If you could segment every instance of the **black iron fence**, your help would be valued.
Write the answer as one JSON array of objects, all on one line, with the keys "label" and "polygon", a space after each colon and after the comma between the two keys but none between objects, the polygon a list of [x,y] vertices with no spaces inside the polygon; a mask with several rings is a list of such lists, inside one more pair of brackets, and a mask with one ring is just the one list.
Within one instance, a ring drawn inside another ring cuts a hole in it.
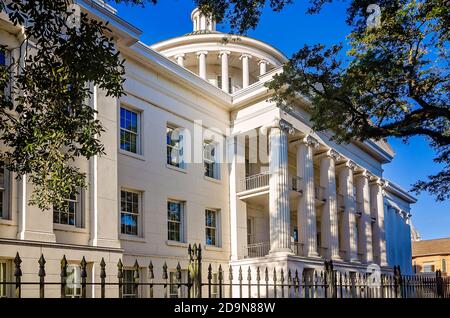
[{"label": "black iron fence", "polygon": [[324,261],[324,270],[315,270],[301,272],[274,268],[262,267],[234,268],[230,265],[225,271],[220,264],[217,272],[213,274],[212,265],[206,267],[207,278],[202,279],[202,247],[194,244],[188,248],[189,263],[187,269],[182,270],[179,262],[176,268],[175,279],[170,279],[167,263],[162,266],[159,278],[155,277],[155,270],[151,261],[147,268],[147,282],[142,282],[140,277],[142,269],[136,259],[132,272],[132,278],[124,278],[124,266],[119,258],[117,266],[116,282],[106,282],[106,263],[102,257],[100,264],[99,281],[88,282],[87,262],[84,256],[80,262],[79,282],[68,281],[68,264],[65,255],[61,261],[60,281],[46,281],[45,259],[43,254],[39,260],[38,281],[22,281],[21,257],[17,252],[14,262],[14,282],[0,282],[14,287],[14,296],[21,299],[23,286],[36,286],[36,297],[45,298],[46,286],[60,286],[60,298],[68,298],[67,285],[75,285],[80,291],[77,297],[86,298],[88,288],[99,288],[101,298],[105,298],[107,289],[114,289],[113,297],[141,297],[139,290],[146,290],[146,297],[173,297],[200,298],[205,297],[234,298],[285,298],[289,297],[300,298],[450,298],[450,280],[437,271],[434,276],[402,275],[399,267],[394,267],[394,274],[344,272],[334,269],[332,261]]}]

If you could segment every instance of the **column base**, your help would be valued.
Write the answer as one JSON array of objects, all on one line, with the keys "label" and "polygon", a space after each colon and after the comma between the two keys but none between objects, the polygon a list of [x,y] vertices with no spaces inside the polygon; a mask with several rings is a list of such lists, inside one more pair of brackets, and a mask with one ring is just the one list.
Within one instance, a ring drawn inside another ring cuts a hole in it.
[{"label": "column base", "polygon": [[292,249],[288,248],[275,248],[277,249],[270,250],[269,253],[270,256],[279,256],[290,255],[294,255]]},{"label": "column base", "polygon": [[304,256],[306,257],[313,258],[318,258],[322,257],[318,254],[319,253],[315,251],[313,252],[308,253]]}]

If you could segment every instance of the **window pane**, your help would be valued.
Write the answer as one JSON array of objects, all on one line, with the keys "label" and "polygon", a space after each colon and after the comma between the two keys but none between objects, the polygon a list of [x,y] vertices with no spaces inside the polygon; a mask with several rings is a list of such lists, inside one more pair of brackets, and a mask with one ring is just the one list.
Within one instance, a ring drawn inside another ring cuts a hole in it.
[{"label": "window pane", "polygon": [[134,192],[125,191],[121,191],[121,233],[129,235],[138,235],[139,201],[139,194]]}]

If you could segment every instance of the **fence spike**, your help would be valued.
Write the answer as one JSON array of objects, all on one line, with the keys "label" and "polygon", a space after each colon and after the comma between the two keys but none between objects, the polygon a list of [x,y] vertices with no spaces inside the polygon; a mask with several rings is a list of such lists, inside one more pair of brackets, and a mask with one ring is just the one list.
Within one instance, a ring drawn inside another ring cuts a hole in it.
[{"label": "fence spike", "polygon": [[219,264],[218,273],[218,278],[219,282],[223,281],[223,272],[221,264]]},{"label": "fence spike", "polygon": [[134,272],[133,275],[134,279],[138,279],[140,278],[139,267],[138,261],[136,258],[133,268]]},{"label": "fence spike", "polygon": [[212,278],[212,267],[211,262],[208,267],[208,271],[207,278],[210,282]]},{"label": "fence spike", "polygon": [[258,265],[256,272],[256,280],[259,282],[261,279],[260,272],[260,268]]},{"label": "fence spike", "polygon": [[252,268],[248,267],[247,275],[247,279],[250,283],[251,279],[251,269]]},{"label": "fence spike", "polygon": [[240,265],[239,267],[238,276],[238,280],[241,281],[243,280],[242,269]]},{"label": "fence spike", "polygon": [[15,277],[19,277],[23,275],[22,274],[21,265],[22,261],[20,257],[18,252],[17,252],[14,260],[15,266],[15,270],[14,275]]},{"label": "fence spike", "polygon": [[104,258],[102,257],[100,264],[100,278],[106,278],[106,264]]},{"label": "fence spike", "polygon": [[148,267],[149,271],[149,279],[154,279],[154,275],[153,268],[154,268],[151,260]]},{"label": "fence spike", "polygon": [[[166,280],[168,279],[168,275],[167,271],[168,267],[166,263],[167,262],[164,262],[163,269],[162,279]],[[195,246],[194,247],[195,249]]]},{"label": "fence spike", "polygon": [[267,284],[269,280],[269,278],[268,269],[266,266],[265,273],[265,280]]},{"label": "fence spike", "polygon": [[39,266],[39,270],[38,275],[40,277],[44,277],[46,276],[45,267],[46,261],[43,255],[42,253],[38,261]]},{"label": "fence spike", "polygon": [[123,278],[123,265],[121,260],[120,257],[117,265],[118,269],[117,279],[118,278],[120,279]]}]

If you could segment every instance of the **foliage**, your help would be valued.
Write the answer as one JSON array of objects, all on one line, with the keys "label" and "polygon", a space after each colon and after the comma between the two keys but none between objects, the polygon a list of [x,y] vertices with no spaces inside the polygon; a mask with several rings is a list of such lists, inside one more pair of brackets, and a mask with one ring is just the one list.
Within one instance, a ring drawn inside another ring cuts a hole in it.
[{"label": "foliage", "polygon": [[97,138],[103,130],[101,123],[95,117],[96,111],[87,104],[92,93],[89,86],[96,85],[110,95],[118,97],[122,94],[124,68],[112,38],[108,35],[110,31],[104,23],[90,19],[85,13],[81,14],[79,28],[70,23],[75,12],[67,9],[72,2],[67,0],[29,1],[14,0],[0,2],[1,11],[6,12],[14,25],[23,27],[23,40],[20,44],[20,49],[24,54],[25,58],[17,60],[12,53],[10,66],[0,69],[0,86],[6,89],[7,93],[2,95],[0,101],[0,139],[6,148],[1,154],[1,158],[7,168],[21,176],[26,175],[34,187],[30,203],[38,206],[43,209],[48,209],[52,206],[61,207],[64,199],[86,186],[85,174],[73,164],[77,157],[83,157],[88,159],[94,155],[103,154],[104,148]]},{"label": "foliage", "polygon": [[[450,155],[449,58],[448,46],[450,9],[446,1],[440,0],[417,1],[413,0],[382,1],[381,25],[377,27],[366,27],[366,8],[371,1],[352,1],[348,8],[348,21],[352,26],[352,31],[349,37],[351,49],[347,53],[350,58],[349,63],[343,63],[339,56],[343,45],[337,45],[327,48],[322,45],[305,46],[297,52],[268,86],[276,92],[275,100],[280,106],[289,108],[293,98],[300,95],[310,99],[313,128],[318,131],[330,130],[335,133],[333,138],[339,142],[348,142],[353,139],[363,141],[369,139],[379,140],[389,137],[398,137],[405,141],[414,136],[425,136],[437,152],[436,162],[443,164],[443,170],[426,181],[420,181],[412,188],[417,192],[426,190],[435,195],[438,200],[442,201],[450,198]],[[318,12],[323,4],[330,1],[316,0],[309,11]]]}]

